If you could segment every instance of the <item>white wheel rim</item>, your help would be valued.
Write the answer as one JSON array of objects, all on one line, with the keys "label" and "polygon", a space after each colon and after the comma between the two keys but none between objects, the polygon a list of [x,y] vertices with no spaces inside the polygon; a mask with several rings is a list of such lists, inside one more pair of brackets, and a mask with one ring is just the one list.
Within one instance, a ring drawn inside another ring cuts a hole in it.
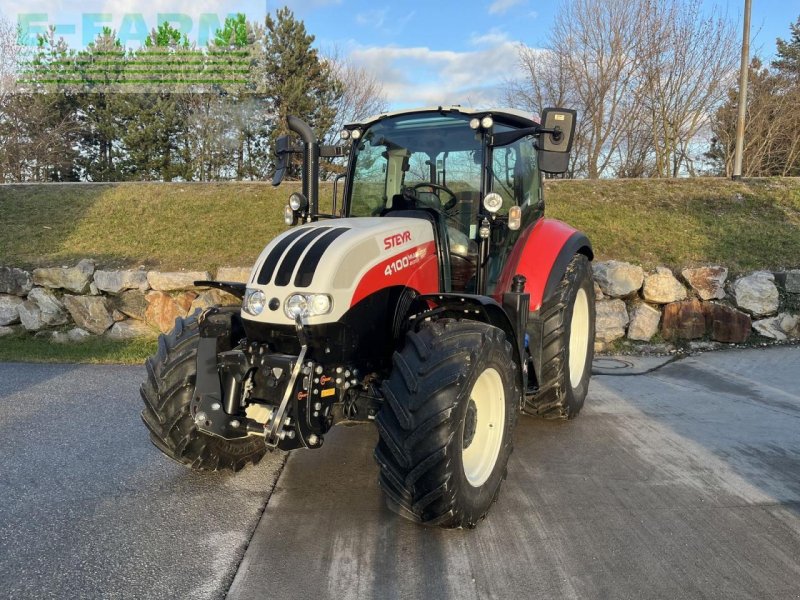
[{"label": "white wheel rim", "polygon": [[[502,443],[505,423],[505,396],[503,383],[499,373],[493,368],[487,368],[478,378],[470,394],[471,404],[474,403],[475,415],[475,426],[474,435],[462,452],[462,464],[467,481],[474,487],[482,486],[491,475],[495,467]],[[465,446],[468,440],[463,439]]]},{"label": "white wheel rim", "polygon": [[579,385],[583,377],[588,352],[589,334],[589,308],[587,295],[584,289],[580,287],[574,302],[570,328],[569,351],[569,360],[570,384],[573,389]]}]

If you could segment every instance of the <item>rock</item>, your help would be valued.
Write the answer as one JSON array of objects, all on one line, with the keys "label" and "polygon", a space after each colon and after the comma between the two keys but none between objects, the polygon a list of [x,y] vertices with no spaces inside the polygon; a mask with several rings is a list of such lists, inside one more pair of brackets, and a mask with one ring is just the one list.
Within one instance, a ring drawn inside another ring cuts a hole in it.
[{"label": "rock", "polygon": [[599,341],[595,341],[594,344],[594,353],[597,354],[604,352],[607,346],[607,344],[603,342]]},{"label": "rock", "polygon": [[759,334],[768,338],[783,341],[787,339],[787,335],[780,329],[780,317],[772,317],[770,318],[754,321],[752,325],[754,330]]},{"label": "rock", "polygon": [[800,317],[786,313],[781,313],[777,316],[753,322],[752,327],[762,336],[781,341],[783,341],[791,337],[798,337],[798,326],[800,323]]},{"label": "rock", "polygon": [[38,331],[46,327],[46,324],[42,316],[42,313],[38,306],[35,302],[26,300],[18,307],[19,317],[24,328],[28,331]]},{"label": "rock", "polygon": [[49,333],[50,339],[53,342],[59,344],[64,344],[71,343],[66,332],[58,331],[52,332],[40,332],[43,333]]},{"label": "rock", "polygon": [[624,262],[612,260],[611,261],[595,263],[593,265],[593,275],[595,280],[599,285],[603,293],[612,297],[624,297],[636,292],[641,288],[644,278],[644,272],[641,267]]},{"label": "rock", "polygon": [[92,337],[92,334],[81,328],[77,327],[68,331],[66,335],[69,341],[75,343],[79,343],[87,340]]},{"label": "rock", "polygon": [[190,311],[193,303],[199,295],[194,292],[187,291],[173,296],[173,298],[178,306],[182,313],[181,317],[192,313]]},{"label": "rock", "polygon": [[50,291],[43,288],[35,288],[28,294],[28,299],[18,306],[20,321],[27,331],[38,331],[47,327],[67,323],[68,319],[62,304]]},{"label": "rock", "polygon": [[213,288],[199,294],[194,300],[191,305],[188,314],[193,314],[197,310],[204,310],[212,306],[232,306],[241,304],[241,300],[231,294],[218,289]]},{"label": "rock", "polygon": [[655,274],[649,275],[644,279],[643,294],[645,301],[657,304],[666,304],[682,300],[687,297],[686,289],[674,276],[670,269],[663,267],[658,267]]},{"label": "rock", "polygon": [[696,352],[702,352],[718,350],[722,347],[719,342],[707,341],[691,341],[689,345],[690,350]]},{"label": "rock", "polygon": [[781,313],[779,316],[780,320],[779,327],[789,338],[796,338],[800,337],[800,315],[793,315],[786,313]]},{"label": "rock", "polygon": [[113,308],[111,313],[112,319],[115,323],[123,321],[126,319],[126,315],[121,312],[115,308]]},{"label": "rock", "polygon": [[140,320],[145,320],[145,312],[147,308],[147,302],[145,298],[145,294],[139,291],[133,290],[129,290],[108,299],[112,307],[121,313],[129,317]]},{"label": "rock", "polygon": [[0,294],[8,294],[18,296],[25,296],[32,288],[33,284],[31,276],[28,272],[17,268],[7,267],[0,267]]},{"label": "rock", "polygon": [[593,283],[595,299],[596,301],[600,301],[606,298],[606,296],[604,295],[600,286],[595,280]]},{"label": "rock", "polygon": [[146,322],[159,329],[162,333],[167,333],[173,329],[176,318],[187,316],[189,309],[194,298],[189,299],[186,297],[175,299],[165,292],[157,291],[152,291],[145,295],[148,305],[145,314]]},{"label": "rock", "polygon": [[758,271],[739,279],[732,285],[737,306],[755,316],[768,316],[777,312],[779,303],[779,293],[774,281],[774,277],[772,273],[764,271]]},{"label": "rock", "polygon": [[15,324],[20,322],[19,315],[19,307],[23,302],[22,298],[14,295],[0,295],[0,326],[6,326]]},{"label": "rock", "polygon": [[703,303],[706,322],[706,326],[712,340],[727,343],[742,343],[748,340],[751,333],[752,323],[749,315],[728,306],[713,302]]},{"label": "rock", "polygon": [[246,283],[249,281],[251,273],[251,268],[237,267],[219,267],[215,276],[217,281],[224,281],[231,282]]},{"label": "rock", "polygon": [[638,303],[631,311],[627,337],[632,340],[648,341],[658,332],[658,328],[661,317],[661,311],[644,303]]},{"label": "rock", "polygon": [[16,333],[16,329],[12,327],[4,326],[0,326],[0,337],[11,335],[15,333]]},{"label": "rock", "polygon": [[130,270],[112,271],[99,270],[94,273],[94,282],[99,290],[115,294],[117,294],[125,290],[136,289],[141,291],[145,291],[149,288],[147,272],[143,271]]},{"label": "rock", "polygon": [[64,295],[64,304],[75,322],[79,327],[97,335],[104,333],[114,323],[106,301],[103,297],[85,296],[78,296]]},{"label": "rock", "polygon": [[128,320],[116,323],[104,334],[110,339],[117,340],[126,340],[144,337],[154,337],[157,332],[145,323],[141,321],[131,320]]},{"label": "rock", "polygon": [[160,291],[173,291],[190,289],[194,287],[194,281],[199,280],[210,280],[212,276],[207,272],[164,272],[150,271],[147,275],[148,283],[153,290]]},{"label": "rock", "polygon": [[89,291],[91,279],[95,268],[94,261],[87,259],[83,259],[74,267],[68,268],[64,267],[60,268],[41,268],[33,270],[33,283],[36,285],[51,288],[62,288],[78,294],[84,294]]},{"label": "rock", "polygon": [[601,301],[596,303],[596,311],[595,336],[598,341],[607,343],[625,336],[625,328],[629,321],[625,303],[621,300],[615,299]]},{"label": "rock", "polygon": [[[791,270],[786,272],[785,284],[785,288],[787,292],[795,294],[800,294],[800,268],[795,270]],[[0,284],[0,291],[2,291],[2,287]]]},{"label": "rock", "polygon": [[690,286],[698,295],[701,299],[706,301],[714,299],[725,299],[724,285],[728,275],[728,269],[720,266],[707,266],[705,267],[684,269],[681,273],[684,278]]},{"label": "rock", "polygon": [[702,304],[699,300],[692,299],[684,301],[667,304],[664,309],[662,325],[662,336],[667,340],[683,339],[687,340],[701,338],[705,333],[705,317]]}]

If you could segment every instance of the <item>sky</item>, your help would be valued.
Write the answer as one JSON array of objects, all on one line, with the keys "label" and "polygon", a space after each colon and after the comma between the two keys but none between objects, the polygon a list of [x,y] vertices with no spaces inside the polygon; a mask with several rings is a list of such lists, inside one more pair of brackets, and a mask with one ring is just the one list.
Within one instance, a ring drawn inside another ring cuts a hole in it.
[{"label": "sky", "polygon": [[[316,39],[315,43],[325,54],[334,51],[375,74],[383,83],[385,92],[393,108],[439,104],[491,105],[499,102],[503,81],[517,74],[517,49],[520,43],[533,47],[543,46],[561,0],[467,0],[457,3],[416,0],[389,3],[378,0],[185,0],[25,0],[0,0],[0,14],[14,20],[21,18],[34,29],[48,23],[59,25],[59,31],[72,45],[79,47],[105,24],[126,33],[133,44],[159,21],[159,15],[169,14],[189,28],[189,37],[202,42],[227,13],[243,12],[253,19],[263,19],[267,13],[287,4]],[[789,38],[789,25],[800,16],[800,0],[753,0],[751,43],[752,51],[768,59],[773,55],[776,37]],[[741,26],[744,0],[700,0],[706,13],[726,16]]]}]

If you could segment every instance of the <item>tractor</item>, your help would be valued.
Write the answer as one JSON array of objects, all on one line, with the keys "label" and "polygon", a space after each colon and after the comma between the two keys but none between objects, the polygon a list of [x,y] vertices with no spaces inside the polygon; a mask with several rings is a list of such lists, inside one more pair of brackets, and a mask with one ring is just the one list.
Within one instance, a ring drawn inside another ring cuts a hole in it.
[{"label": "tractor", "polygon": [[[487,515],[506,476],[517,414],[569,420],[579,415],[587,393],[594,347],[594,293],[591,275],[592,246],[585,235],[564,223],[544,217],[543,175],[566,172],[577,118],[574,110],[544,109],[540,120],[515,109],[482,110],[442,106],[385,113],[345,126],[340,145],[323,145],[302,119],[288,117],[289,134],[276,140],[275,186],[292,166],[291,155],[302,154],[302,190],[291,194],[283,216],[290,228],[268,243],[256,261],[247,283],[203,281],[195,285],[220,288],[240,298],[242,306],[216,306],[177,321],[172,332],[159,338],[157,353],[146,361],[147,377],[140,390],[145,406],[142,415],[153,443],[167,456],[196,470],[236,470],[260,460],[267,450],[320,449],[333,425],[350,421],[374,421],[379,434],[374,454],[388,508],[413,522],[445,528],[472,528]],[[332,158],[347,166],[334,182],[331,213],[319,212],[320,158]]]}]

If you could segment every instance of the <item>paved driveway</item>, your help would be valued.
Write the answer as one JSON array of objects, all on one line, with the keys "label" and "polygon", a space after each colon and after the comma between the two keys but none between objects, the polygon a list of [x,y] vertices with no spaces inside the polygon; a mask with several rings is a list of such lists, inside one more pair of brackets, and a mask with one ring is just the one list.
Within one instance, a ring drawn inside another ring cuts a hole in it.
[{"label": "paved driveway", "polygon": [[371,456],[376,434],[370,426],[337,429],[321,451],[291,455],[234,581],[229,599],[261,598],[266,590],[278,590],[278,598],[547,598],[721,598],[800,598],[800,347],[709,354],[676,362],[643,376],[593,378],[587,408],[575,422],[557,423],[521,418],[515,437],[515,449],[500,499],[477,530],[449,532],[421,528],[394,517],[383,505]]},{"label": "paved driveway", "polygon": [[257,468],[244,471],[237,476],[195,473],[165,458],[150,443],[139,417],[140,405],[138,387],[145,369],[132,367],[0,364],[0,598],[61,599],[90,598],[223,598],[285,458],[281,455],[268,456]]},{"label": "paved driveway", "polygon": [[337,427],[327,438],[323,450],[292,453],[271,494],[285,457],[269,455],[258,467],[236,475],[197,475],[163,458],[149,443],[138,420],[140,368],[0,364],[0,597],[23,598],[275,598],[752,598],[800,598],[800,347],[713,353],[679,361],[642,376],[595,376],[585,410],[576,422],[556,423],[520,418],[507,480],[497,504],[476,530],[447,532],[422,528],[399,519],[384,508],[371,455],[376,435],[372,426]]}]

